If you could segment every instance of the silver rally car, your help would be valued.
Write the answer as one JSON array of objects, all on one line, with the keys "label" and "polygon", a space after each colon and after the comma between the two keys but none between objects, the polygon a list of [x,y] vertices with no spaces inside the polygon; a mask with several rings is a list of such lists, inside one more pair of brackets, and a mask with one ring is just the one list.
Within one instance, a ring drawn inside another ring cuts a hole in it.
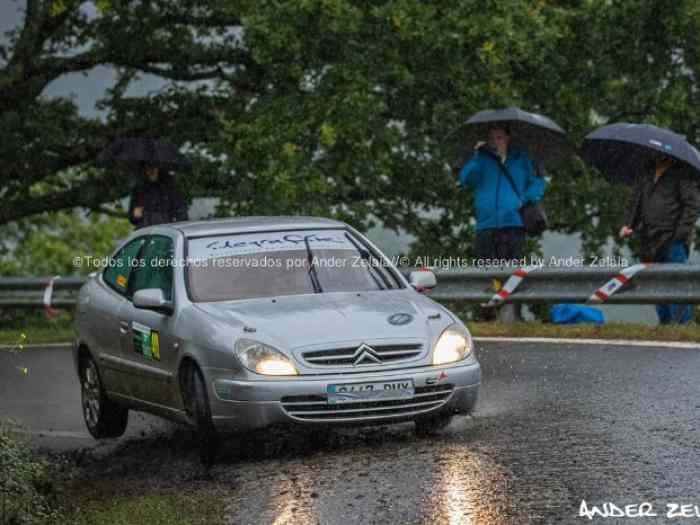
[{"label": "silver rally car", "polygon": [[117,437],[125,431],[130,409],[153,413],[194,426],[203,443],[213,448],[219,429],[250,430],[280,423],[318,424],[383,424],[413,419],[419,433],[427,434],[446,426],[454,414],[467,414],[474,408],[480,383],[480,369],[469,332],[457,317],[422,293],[436,286],[433,272],[415,271],[406,279],[380,250],[361,234],[343,222],[311,217],[251,217],[161,225],[137,230],[122,242],[99,272],[92,273],[78,295],[74,357],[81,384],[83,413],[87,427],[94,438]]}]

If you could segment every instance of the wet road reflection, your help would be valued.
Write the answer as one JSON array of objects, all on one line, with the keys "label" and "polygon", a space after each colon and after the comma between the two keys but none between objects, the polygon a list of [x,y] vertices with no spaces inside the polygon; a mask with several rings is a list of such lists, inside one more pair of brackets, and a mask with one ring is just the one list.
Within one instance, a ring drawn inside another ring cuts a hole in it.
[{"label": "wet road reflection", "polygon": [[[337,431],[321,449],[296,451],[300,456],[281,461],[263,461],[254,465],[239,464],[239,475],[236,480],[241,497],[230,506],[230,523],[246,523],[257,509],[262,523],[400,523],[491,524],[506,523],[499,516],[499,511],[507,506],[507,494],[502,490],[508,475],[493,459],[472,448],[469,444],[459,443],[447,436],[419,440],[414,437],[410,424],[399,427],[370,430]],[[214,477],[226,476],[226,467],[219,465],[214,469]],[[465,431],[467,426],[456,424],[455,432]]]},{"label": "wet road reflection", "polygon": [[436,465],[438,475],[435,483],[432,487],[431,499],[427,503],[424,516],[426,522],[432,521],[449,525],[492,523],[496,524],[503,523],[503,511],[508,497],[507,492],[503,490],[507,477],[502,468],[488,457],[460,446],[450,447],[447,457]]}]

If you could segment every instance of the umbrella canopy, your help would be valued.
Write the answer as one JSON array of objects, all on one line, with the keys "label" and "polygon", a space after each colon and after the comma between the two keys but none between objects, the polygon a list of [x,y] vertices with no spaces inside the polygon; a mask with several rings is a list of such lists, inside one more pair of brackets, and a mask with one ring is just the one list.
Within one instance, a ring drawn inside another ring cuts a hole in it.
[{"label": "umbrella canopy", "polygon": [[661,153],[683,163],[676,169],[690,169],[700,175],[700,153],[696,148],[686,141],[685,137],[669,130],[648,124],[617,123],[602,127],[587,135],[584,141],[582,155],[583,159],[613,180],[617,180],[630,184],[634,184],[636,177],[650,166]]},{"label": "umbrella canopy", "polygon": [[189,170],[192,166],[191,161],[179,152],[176,146],[168,142],[152,138],[121,138],[115,140],[97,156],[97,166],[104,167],[123,166],[127,168],[134,169],[146,164],[169,170]]},{"label": "umbrella canopy", "polygon": [[464,158],[468,155],[477,142],[486,140],[489,128],[494,124],[507,124],[511,132],[511,147],[526,151],[534,160],[543,165],[559,162],[571,156],[575,151],[566,137],[566,133],[558,124],[548,117],[538,114],[525,111],[516,107],[502,109],[481,111],[468,118],[463,127],[465,132],[459,137],[463,140],[461,153]]}]

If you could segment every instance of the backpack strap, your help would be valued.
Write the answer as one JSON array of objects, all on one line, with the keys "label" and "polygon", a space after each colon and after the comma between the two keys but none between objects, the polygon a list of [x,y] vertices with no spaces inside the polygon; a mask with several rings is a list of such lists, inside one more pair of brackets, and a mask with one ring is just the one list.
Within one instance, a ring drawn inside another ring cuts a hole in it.
[{"label": "backpack strap", "polygon": [[492,153],[490,152],[485,152],[491,156],[498,165],[504,175],[511,186],[514,192],[522,203],[523,199],[521,194],[518,190],[510,173],[508,169],[503,162]]}]

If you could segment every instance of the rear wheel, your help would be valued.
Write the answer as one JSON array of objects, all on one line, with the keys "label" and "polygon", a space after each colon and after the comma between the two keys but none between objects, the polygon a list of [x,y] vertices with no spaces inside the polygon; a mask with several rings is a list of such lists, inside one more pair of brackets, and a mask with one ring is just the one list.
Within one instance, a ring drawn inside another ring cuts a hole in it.
[{"label": "rear wheel", "polygon": [[186,369],[186,379],[185,404],[187,413],[194,426],[199,450],[200,459],[204,465],[211,465],[215,460],[219,444],[218,435],[212,421],[206,386],[201,372],[195,364]]},{"label": "rear wheel", "polygon": [[451,422],[453,418],[453,414],[446,412],[442,412],[435,415],[423,416],[416,418],[414,422],[415,426],[416,435],[420,437],[425,437],[435,435],[447,427]]},{"label": "rear wheel", "polygon": [[91,435],[97,439],[118,437],[124,434],[128,421],[128,409],[109,400],[104,391],[96,364],[91,356],[84,356],[80,362],[80,369],[81,396],[84,420]]}]

